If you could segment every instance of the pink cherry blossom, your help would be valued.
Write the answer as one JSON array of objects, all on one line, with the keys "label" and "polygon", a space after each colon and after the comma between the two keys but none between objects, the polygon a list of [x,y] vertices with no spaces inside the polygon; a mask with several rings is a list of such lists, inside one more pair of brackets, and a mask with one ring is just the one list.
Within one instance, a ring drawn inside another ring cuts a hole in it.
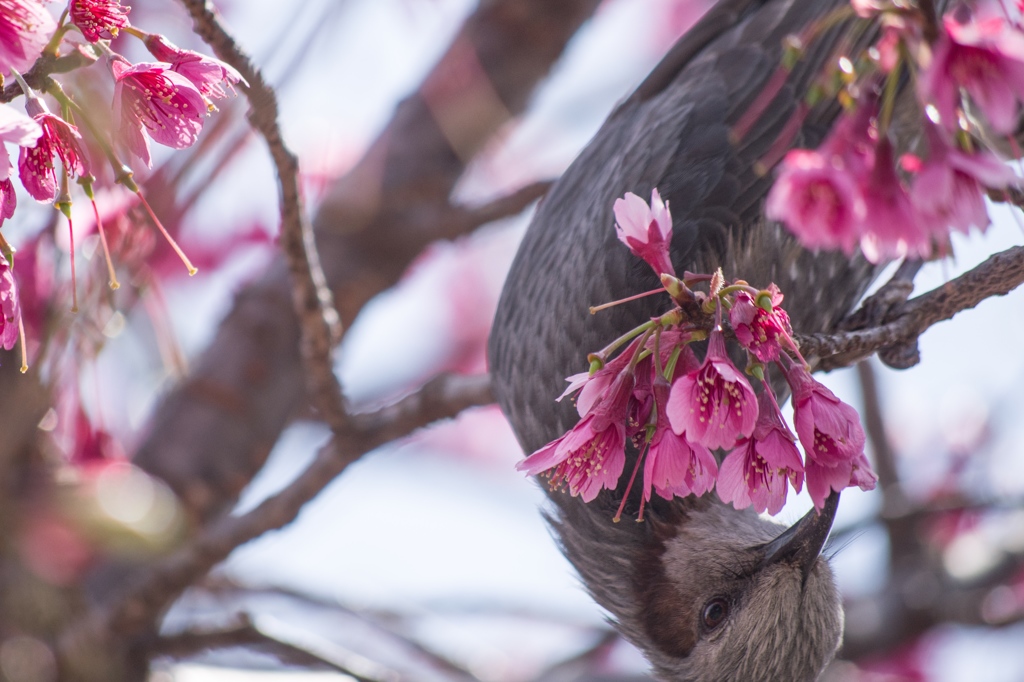
[{"label": "pink cherry blossom", "polygon": [[39,0],[0,0],[0,74],[8,74],[12,68],[20,72],[28,71],[41,54],[44,48],[56,29],[56,21]]},{"label": "pink cherry blossom", "polygon": [[12,217],[17,205],[16,194],[13,184],[9,178],[0,182],[0,225],[5,220]]},{"label": "pink cherry blossom", "polygon": [[119,0],[71,0],[69,8],[69,14],[71,22],[80,29],[83,35],[89,42],[94,43],[101,39],[111,39],[117,36],[119,30],[130,25],[127,16],[131,8],[121,6]]},{"label": "pink cherry blossom", "polygon": [[636,339],[593,374],[586,372],[579,373],[566,378],[570,384],[555,401],[559,401],[579,391],[576,401],[577,408],[581,417],[591,412],[594,406],[617,376],[627,367],[636,351],[641,339]]},{"label": "pink cherry blossom", "polygon": [[785,357],[783,365],[787,380],[793,392],[794,422],[798,436],[807,456],[808,463],[812,462],[828,467],[834,467],[851,461],[864,452],[865,436],[856,410],[838,399],[830,390],[815,380],[803,365],[792,361]]},{"label": "pink cherry blossom", "polygon": [[719,473],[717,489],[722,502],[732,503],[738,510],[752,505],[757,512],[779,513],[785,503],[790,482],[798,493],[803,485],[804,469],[799,452],[794,443],[796,439],[784,421],[775,402],[766,389],[758,396],[759,416],[751,437],[741,441],[723,462]]},{"label": "pink cherry blossom", "polygon": [[910,256],[928,257],[932,247],[931,237],[919,214],[915,211],[906,188],[896,172],[892,146],[888,138],[881,138],[875,148],[871,167],[864,184],[864,192],[866,211],[860,244],[865,257],[872,263],[878,263],[891,258]]},{"label": "pink cherry blossom", "polygon": [[233,85],[245,81],[239,72],[231,66],[221,61],[194,51],[179,48],[159,34],[149,34],[145,40],[145,45],[158,61],[170,63],[173,71],[183,76],[195,85],[204,96],[215,99],[224,98],[227,94],[222,86],[223,83],[233,90]]},{"label": "pink cherry blossom", "polygon": [[870,163],[873,146],[871,120],[877,108],[873,99],[860,102],[855,113],[843,115],[818,150],[792,150],[784,157],[776,180],[766,200],[766,216],[783,222],[807,248],[840,248],[851,255],[861,237],[867,210],[863,188],[863,178]]},{"label": "pink cherry blossom", "polygon": [[950,227],[967,235],[972,226],[984,231],[991,222],[984,199],[985,189],[1001,189],[1020,184],[1020,180],[1009,166],[987,151],[968,153],[949,145],[934,126],[928,125],[929,157],[919,168],[912,186],[911,197],[915,207],[928,229],[941,241],[947,241]]},{"label": "pink cherry blossom", "polygon": [[1017,125],[1020,101],[1024,100],[1024,35],[1003,16],[990,13],[986,16],[976,16],[964,22],[958,19],[959,14],[945,16],[930,64],[922,72],[918,81],[920,96],[924,103],[933,103],[945,128],[954,129],[958,124],[958,109],[961,89],[966,91],[997,133],[1010,134]]},{"label": "pink cherry blossom", "polygon": [[717,462],[707,447],[690,442],[685,436],[674,433],[665,414],[669,398],[669,383],[662,376],[655,379],[653,390],[658,411],[657,423],[644,464],[644,500],[649,502],[652,489],[663,498],[670,499],[674,496],[684,497],[691,494],[702,495],[713,488],[718,474]]},{"label": "pink cherry blossom", "polygon": [[621,372],[608,386],[586,415],[567,433],[536,451],[517,465],[517,469],[532,475],[546,475],[553,490],[566,485],[573,496],[580,495],[585,502],[593,500],[602,488],[612,488],[616,486],[625,464],[625,416],[634,383],[633,371],[627,370]]},{"label": "pink cherry blossom", "polygon": [[838,492],[848,487],[856,486],[864,490],[871,490],[875,488],[877,478],[863,452],[848,461],[841,462],[835,466],[830,467],[808,458],[805,469],[807,490],[816,508],[821,509],[824,505],[825,500],[833,490]]},{"label": "pink cherry blossom", "polygon": [[121,144],[150,167],[151,161],[149,146],[144,130],[158,143],[177,149],[187,148],[195,143],[202,128],[207,109],[205,98],[188,79],[170,69],[166,64],[152,63],[141,63],[130,65],[119,59],[114,59],[111,64],[115,79],[113,107],[115,128],[119,131]]},{"label": "pink cherry blossom", "polygon": [[659,274],[666,273],[674,276],[675,272],[669,255],[672,233],[672,220],[668,206],[663,202],[657,189],[653,189],[650,205],[634,193],[629,192],[624,197],[615,201],[613,208],[616,220],[616,229],[618,237],[634,254],[644,260]]},{"label": "pink cherry blossom", "polygon": [[20,300],[12,269],[6,258],[0,256],[0,346],[7,350],[12,350],[19,338],[19,327],[21,316]]},{"label": "pink cherry blossom", "polygon": [[679,378],[673,385],[666,410],[673,430],[677,435],[686,434],[689,440],[711,449],[732,447],[738,438],[750,436],[757,418],[756,397],[747,379],[733,365],[726,352],[724,338],[719,328],[711,333],[705,358],[702,364],[697,370]]},{"label": "pink cherry blossom", "polygon": [[761,362],[765,363],[778,359],[783,343],[788,347],[793,345],[791,340],[792,330],[788,314],[779,306],[784,298],[776,285],[770,284],[767,292],[770,296],[772,307],[771,313],[757,305],[752,295],[744,291],[737,292],[729,316],[729,320],[738,341]]},{"label": "pink cherry blossom", "polygon": [[56,198],[58,191],[58,180],[54,158],[59,158],[66,172],[73,175],[82,175],[87,172],[84,153],[81,144],[81,137],[76,127],[49,112],[39,97],[29,97],[26,108],[40,126],[43,132],[34,145],[21,147],[19,162],[19,173],[22,183],[31,196],[41,202],[50,202]]},{"label": "pink cherry blossom", "polygon": [[0,180],[7,180],[13,167],[8,152],[3,142],[9,142],[21,146],[33,146],[42,134],[42,129],[38,122],[9,106],[0,105]]}]

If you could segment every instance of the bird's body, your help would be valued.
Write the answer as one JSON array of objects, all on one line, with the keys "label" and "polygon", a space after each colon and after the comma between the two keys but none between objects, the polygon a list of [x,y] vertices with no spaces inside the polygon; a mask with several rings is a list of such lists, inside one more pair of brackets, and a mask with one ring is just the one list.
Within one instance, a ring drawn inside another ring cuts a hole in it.
[{"label": "bird's body", "polygon": [[[674,224],[671,255],[677,272],[724,269],[728,278],[744,278],[759,287],[774,281],[783,290],[796,332],[828,331],[849,311],[872,279],[874,270],[868,263],[839,254],[808,254],[780,226],[765,222],[761,211],[771,178],[754,171],[755,164],[769,153],[803,93],[832,54],[835,36],[841,31],[862,48],[870,36],[849,34],[848,26],[837,26],[812,45],[777,97],[747,135],[736,143],[729,132],[780,65],[783,40],[842,4],[842,0],[721,0],[695,29],[680,41],[632,96],[622,103],[543,201],[513,263],[492,332],[490,357],[496,395],[527,454],[572,428],[579,417],[569,401],[553,402],[563,389],[565,377],[585,369],[585,355],[669,306],[667,296],[649,297],[590,316],[587,307],[658,287],[656,276],[616,240],[611,204],[628,191],[647,197],[655,186],[670,205]],[[550,494],[558,509],[551,518],[567,554],[596,600],[610,612],[623,634],[644,651],[661,679],[694,681],[797,682],[815,679],[838,648],[842,626],[840,602],[826,560],[816,557],[828,526],[808,516],[801,524],[817,543],[812,556],[794,557],[794,542],[781,554],[770,541],[785,530],[748,510],[741,512],[722,504],[714,494],[666,502],[655,498],[645,523],[611,521],[625,488],[625,475],[616,491],[605,491],[590,505],[559,491]],[[813,108],[792,143],[815,147],[839,113],[836,105]],[[722,624],[708,628],[705,610],[715,608],[715,598],[723,598],[729,614]]]}]

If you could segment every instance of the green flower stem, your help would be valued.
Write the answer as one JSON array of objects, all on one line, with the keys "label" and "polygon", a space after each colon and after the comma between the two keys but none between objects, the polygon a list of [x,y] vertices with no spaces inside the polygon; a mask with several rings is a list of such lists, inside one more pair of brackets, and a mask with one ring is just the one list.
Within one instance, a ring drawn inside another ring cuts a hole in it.
[{"label": "green flower stem", "polygon": [[103,132],[90,117],[87,112],[66,94],[60,84],[51,79],[47,79],[46,91],[60,103],[61,107],[77,113],[78,117],[89,130],[107,158],[114,172],[116,182],[123,185],[132,192],[138,193],[139,189],[133,179],[133,173],[130,167],[121,161]]}]

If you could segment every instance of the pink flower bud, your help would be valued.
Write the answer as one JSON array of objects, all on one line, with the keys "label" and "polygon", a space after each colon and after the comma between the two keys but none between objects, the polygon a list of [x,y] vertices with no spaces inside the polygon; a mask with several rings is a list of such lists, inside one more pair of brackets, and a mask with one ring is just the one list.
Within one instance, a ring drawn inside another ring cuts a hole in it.
[{"label": "pink flower bud", "polygon": [[665,274],[676,275],[669,256],[672,233],[672,221],[668,206],[663,202],[657,189],[653,189],[650,206],[640,197],[630,192],[621,199],[617,199],[613,207],[616,220],[616,228],[619,239],[636,255],[646,261],[658,275]]}]

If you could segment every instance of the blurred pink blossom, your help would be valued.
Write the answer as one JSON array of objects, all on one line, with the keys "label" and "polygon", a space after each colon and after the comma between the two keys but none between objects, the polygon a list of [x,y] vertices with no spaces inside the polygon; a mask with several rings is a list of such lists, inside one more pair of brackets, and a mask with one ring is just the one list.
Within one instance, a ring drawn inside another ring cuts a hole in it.
[{"label": "blurred pink blossom", "polygon": [[958,110],[961,88],[966,91],[997,133],[1010,134],[1017,125],[1020,101],[1024,98],[1024,33],[1004,17],[993,12],[961,21],[959,12],[944,18],[930,64],[922,71],[918,80],[920,98],[926,104],[933,104],[940,115],[942,126],[953,130],[958,124]]},{"label": "blurred pink blossom", "polygon": [[928,159],[918,168],[912,185],[911,196],[915,207],[930,232],[943,241],[947,241],[950,227],[966,234],[973,226],[984,231],[991,222],[984,199],[985,189],[1001,189],[1021,183],[1012,168],[987,151],[965,152],[948,144],[940,131],[933,126],[926,126],[929,149]]},{"label": "blurred pink blossom", "polygon": [[28,71],[39,56],[56,29],[56,21],[39,0],[0,0],[0,75],[8,74],[12,69],[22,72]]},{"label": "blurred pink blossom", "polygon": [[6,258],[0,256],[0,346],[7,350],[11,350],[19,340],[19,326],[21,318],[21,306],[16,282],[13,275],[13,271]]},{"label": "blurred pink blossom", "polygon": [[42,129],[38,122],[7,105],[0,105],[0,180],[7,180],[13,167],[4,142],[8,142],[21,146],[33,145],[42,134]]}]

